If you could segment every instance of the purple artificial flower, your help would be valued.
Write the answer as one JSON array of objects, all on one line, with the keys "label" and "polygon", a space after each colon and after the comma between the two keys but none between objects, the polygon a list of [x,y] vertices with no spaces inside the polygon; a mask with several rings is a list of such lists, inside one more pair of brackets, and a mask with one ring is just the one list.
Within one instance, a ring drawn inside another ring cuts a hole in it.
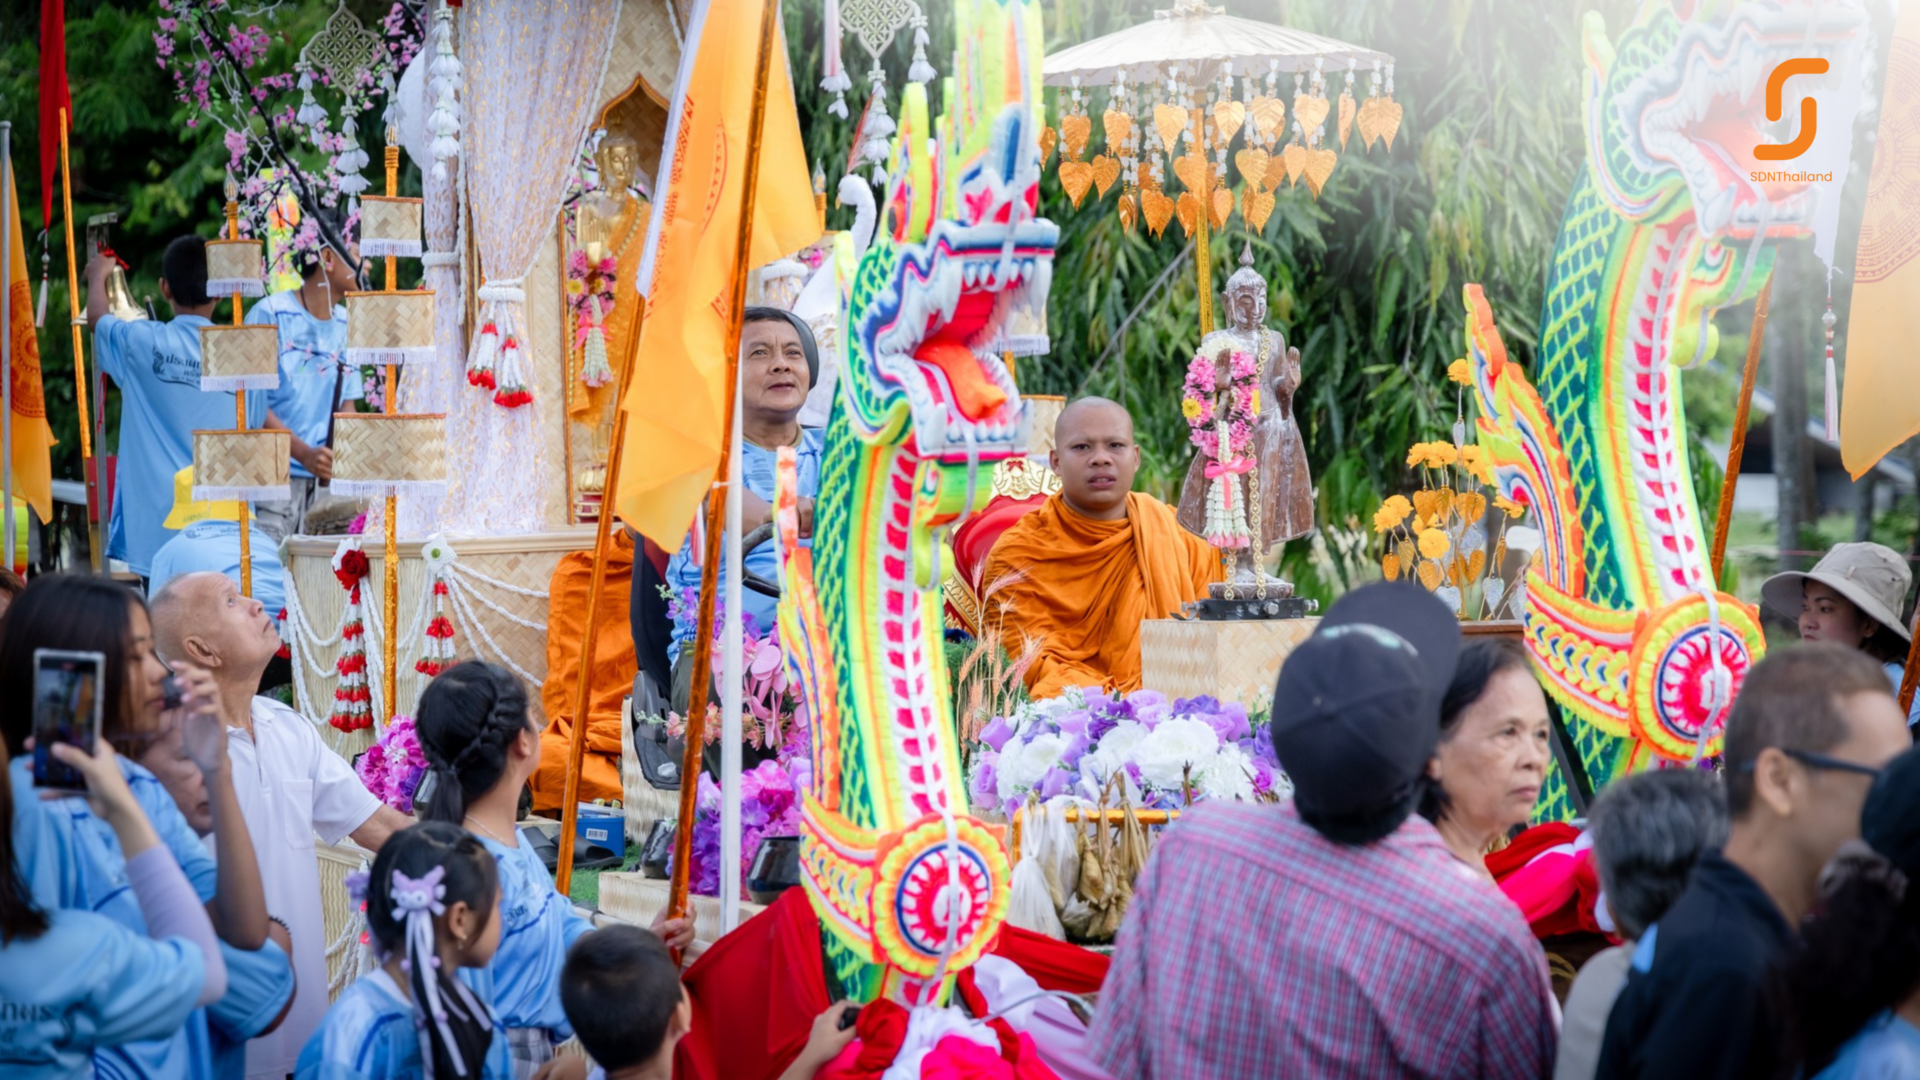
[{"label": "purple artificial flower", "polygon": [[1256,794],[1267,795],[1273,790],[1275,776],[1273,768],[1263,761],[1256,759],[1253,764],[1252,771],[1252,785]]},{"label": "purple artificial flower", "polygon": [[1160,722],[1174,715],[1174,711],[1164,694],[1157,691],[1143,690],[1132,694],[1128,700],[1135,719],[1149,729],[1156,727]]},{"label": "purple artificial flower", "polygon": [[997,797],[997,769],[998,753],[990,750],[976,752],[969,788],[969,796],[973,806],[989,808]]},{"label": "purple artificial flower", "polygon": [[1055,721],[1055,725],[1060,732],[1076,736],[1088,736],[1093,716],[1085,709],[1068,712],[1058,717]]},{"label": "purple artificial flower", "polygon": [[997,753],[1002,750],[1007,742],[1014,734],[1012,727],[1004,717],[996,716],[980,731],[979,740]]},{"label": "purple artificial flower", "polygon": [[1068,733],[1067,742],[1057,761],[1057,768],[1075,769],[1080,760],[1092,746],[1092,741],[1085,733]]},{"label": "purple artificial flower", "polygon": [[1042,780],[1037,790],[1043,802],[1065,793],[1069,788],[1074,775],[1057,767],[1049,770]]}]

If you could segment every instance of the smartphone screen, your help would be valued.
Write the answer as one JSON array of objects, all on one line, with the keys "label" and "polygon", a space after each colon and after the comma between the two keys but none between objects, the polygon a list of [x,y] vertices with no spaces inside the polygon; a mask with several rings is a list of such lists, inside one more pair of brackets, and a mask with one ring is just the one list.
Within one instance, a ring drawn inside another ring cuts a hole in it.
[{"label": "smartphone screen", "polygon": [[35,673],[33,694],[34,786],[57,790],[84,791],[85,785],[83,774],[52,756],[51,747],[58,742],[74,746],[91,755],[99,739],[102,719],[102,674],[105,656],[97,652],[68,652],[42,649],[34,651]]}]

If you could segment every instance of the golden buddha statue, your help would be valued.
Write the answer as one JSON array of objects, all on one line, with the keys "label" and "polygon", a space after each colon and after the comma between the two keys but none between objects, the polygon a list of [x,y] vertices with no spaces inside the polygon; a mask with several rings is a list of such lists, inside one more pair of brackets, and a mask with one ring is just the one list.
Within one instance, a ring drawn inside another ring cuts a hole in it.
[{"label": "golden buddha statue", "polygon": [[[601,310],[599,323],[610,372],[602,379],[585,378],[571,396],[570,418],[578,422],[598,425],[609,416],[610,387],[617,385],[619,367],[628,357],[638,306],[635,276],[639,272],[650,211],[649,203],[631,193],[640,165],[640,144],[631,136],[617,129],[608,132],[595,152],[599,181],[598,189],[583,196],[576,205],[575,249],[586,256],[587,280],[582,287],[595,294],[612,294],[611,310]],[[609,260],[614,264],[611,283],[601,269]]]}]

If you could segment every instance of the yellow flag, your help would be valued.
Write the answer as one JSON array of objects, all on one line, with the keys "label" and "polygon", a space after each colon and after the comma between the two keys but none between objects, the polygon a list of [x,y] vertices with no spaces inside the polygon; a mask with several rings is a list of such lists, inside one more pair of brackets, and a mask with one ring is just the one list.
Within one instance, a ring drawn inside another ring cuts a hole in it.
[{"label": "yellow flag", "polygon": [[1857,480],[1891,450],[1920,431],[1920,271],[1920,173],[1912,165],[1920,153],[1920,2],[1902,3],[1891,43],[1879,131],[1859,242],[1846,351],[1841,424],[1841,449],[1845,467]]},{"label": "yellow flag", "polygon": [[11,364],[10,371],[12,415],[11,443],[12,491],[34,509],[42,523],[50,522],[52,509],[50,449],[55,441],[47,422],[30,280],[14,170],[8,169],[5,223],[10,235],[11,259],[6,271],[7,301],[10,307]]},{"label": "yellow flag", "polygon": [[763,0],[703,0],[690,19],[656,182],[656,197],[638,284],[648,297],[632,385],[624,404],[628,417],[616,506],[620,518],[670,551],[682,542],[715,475],[724,441],[726,335],[746,161],[752,151],[760,156],[749,265],[759,267],[818,240],[820,230],[782,36],[773,45],[763,128],[756,148],[749,143],[753,89]]}]

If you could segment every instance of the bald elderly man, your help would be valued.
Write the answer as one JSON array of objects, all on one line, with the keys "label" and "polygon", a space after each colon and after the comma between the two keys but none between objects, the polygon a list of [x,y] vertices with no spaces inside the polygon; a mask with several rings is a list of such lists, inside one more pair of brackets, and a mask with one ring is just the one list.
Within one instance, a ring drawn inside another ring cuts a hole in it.
[{"label": "bald elderly man", "polygon": [[1180,527],[1173,509],[1155,498],[1130,490],[1141,461],[1130,415],[1121,405],[1103,398],[1081,398],[1069,404],[1058,417],[1050,463],[1063,488],[998,538],[982,573],[982,630],[997,634],[1006,653],[1016,660],[1033,655],[1024,677],[1035,698],[1052,697],[1071,687],[1103,687],[1125,693],[1141,688],[1140,623],[1173,615],[1183,603],[1202,598],[1221,574],[1219,555],[1203,540]]},{"label": "bald elderly man", "polygon": [[321,741],[315,723],[275,700],[254,695],[262,674],[281,645],[274,619],[259,600],[245,597],[226,574],[206,570],[171,579],[150,601],[157,651],[168,664],[189,663],[211,672],[219,686],[234,784],[259,863],[269,914],[286,925],[291,939],[296,994],[281,1027],[247,1045],[247,1075],[283,1077],[292,1072],[300,1049],[318,1026],[329,1005],[326,945],[314,836],[331,845],[349,836],[361,846],[376,851],[391,833],[412,824],[412,819],[385,805],[367,790],[348,763]]}]

